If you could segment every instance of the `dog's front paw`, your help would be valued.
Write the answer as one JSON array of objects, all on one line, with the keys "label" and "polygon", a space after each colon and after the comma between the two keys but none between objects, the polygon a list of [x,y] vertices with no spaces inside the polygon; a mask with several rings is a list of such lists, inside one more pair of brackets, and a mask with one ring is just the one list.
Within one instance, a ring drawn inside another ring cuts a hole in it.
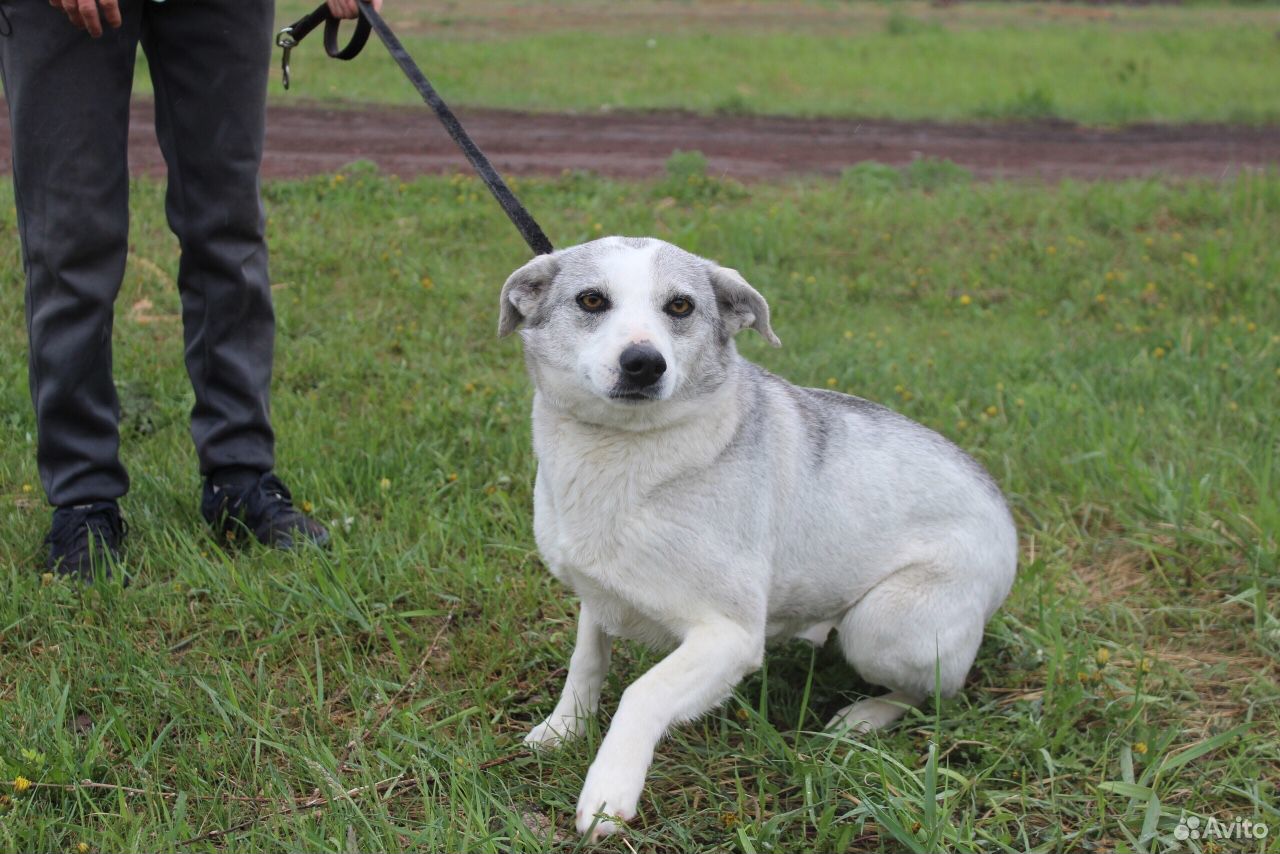
[{"label": "dog's front paw", "polygon": [[533,728],[525,737],[524,743],[532,747],[541,747],[552,748],[575,737],[580,733],[582,725],[581,719],[577,717],[553,716]]},{"label": "dog's front paw", "polygon": [[636,816],[638,801],[643,785],[643,774],[637,775],[610,769],[601,768],[594,764],[589,771],[577,805],[576,826],[580,834],[590,834],[590,839],[594,841],[617,832],[621,824],[631,820]]}]

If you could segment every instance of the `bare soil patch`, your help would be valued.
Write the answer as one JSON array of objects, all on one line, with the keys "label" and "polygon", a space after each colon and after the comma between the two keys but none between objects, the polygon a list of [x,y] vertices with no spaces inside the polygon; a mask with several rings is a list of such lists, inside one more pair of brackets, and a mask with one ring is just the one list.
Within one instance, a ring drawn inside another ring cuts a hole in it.
[{"label": "bare soil patch", "polygon": [[[490,110],[461,110],[465,125],[500,170],[517,175],[555,174],[567,170],[584,170],[615,177],[644,178],[662,174],[666,159],[676,150],[699,150],[708,158],[711,174],[749,181],[808,174],[836,175],[846,168],[868,159],[900,167],[923,157],[953,160],[983,179],[1110,179],[1153,176],[1222,178],[1280,164],[1280,128],[1224,125],[1138,125],[1115,129],[1087,128],[1063,122],[949,124],[936,122],[696,115],[678,112],[543,114]],[[307,104],[270,107],[264,173],[267,178],[293,178],[332,172],[356,160],[372,161],[383,171],[405,177],[470,169],[429,109],[422,107],[333,108]],[[154,138],[152,103],[135,98],[130,135],[130,168],[134,175],[163,175],[165,168]],[[7,121],[0,121],[0,169],[10,167],[10,137]]]}]

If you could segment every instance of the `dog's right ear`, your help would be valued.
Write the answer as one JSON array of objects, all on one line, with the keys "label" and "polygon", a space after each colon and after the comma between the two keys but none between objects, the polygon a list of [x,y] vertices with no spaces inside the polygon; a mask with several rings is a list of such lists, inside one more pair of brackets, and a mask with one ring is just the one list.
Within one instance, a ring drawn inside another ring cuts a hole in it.
[{"label": "dog's right ear", "polygon": [[532,315],[546,295],[551,283],[559,269],[559,263],[554,254],[543,254],[536,257],[512,273],[501,290],[498,335],[503,337],[516,330],[523,321]]}]

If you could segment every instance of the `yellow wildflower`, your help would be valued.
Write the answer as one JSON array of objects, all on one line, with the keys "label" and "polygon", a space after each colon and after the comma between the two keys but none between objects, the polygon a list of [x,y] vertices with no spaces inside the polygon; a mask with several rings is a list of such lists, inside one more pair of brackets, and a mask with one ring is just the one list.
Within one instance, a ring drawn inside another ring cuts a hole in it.
[{"label": "yellow wildflower", "polygon": [[389,478],[384,477],[381,480],[379,485],[381,490],[385,491],[390,489],[392,483]]},{"label": "yellow wildflower", "polygon": [[16,793],[22,793],[28,790],[31,786],[31,781],[23,776],[19,775],[13,780],[13,788]]},{"label": "yellow wildflower", "polygon": [[452,472],[448,474],[447,479],[450,482],[456,482],[458,478],[458,474],[456,472]]},{"label": "yellow wildflower", "polygon": [[1144,741],[1140,741],[1133,744],[1132,748],[1133,752],[1142,755],[1148,754],[1148,746]]},{"label": "yellow wildflower", "polygon": [[964,294],[960,296],[959,301],[961,305],[966,306],[971,305],[972,299],[968,294]]},{"label": "yellow wildflower", "polygon": [[985,413],[989,416],[993,417],[997,415],[999,410],[995,405],[991,405],[986,408]]},{"label": "yellow wildflower", "polygon": [[303,512],[308,514],[313,513],[314,507],[311,501],[304,500],[301,505]]},{"label": "yellow wildflower", "polygon": [[1110,659],[1110,650],[1104,647],[1100,647],[1096,652],[1095,659],[1099,666],[1106,666]]},{"label": "yellow wildflower", "polygon": [[1153,351],[1153,356],[1158,359],[1162,358],[1166,355],[1166,351],[1163,347],[1157,346]]},{"label": "yellow wildflower", "polygon": [[28,483],[24,483],[21,488],[23,493],[32,493],[33,489],[32,485]]},{"label": "yellow wildflower", "polygon": [[837,384],[837,378],[833,377],[828,377],[826,381],[827,386],[834,388]]}]

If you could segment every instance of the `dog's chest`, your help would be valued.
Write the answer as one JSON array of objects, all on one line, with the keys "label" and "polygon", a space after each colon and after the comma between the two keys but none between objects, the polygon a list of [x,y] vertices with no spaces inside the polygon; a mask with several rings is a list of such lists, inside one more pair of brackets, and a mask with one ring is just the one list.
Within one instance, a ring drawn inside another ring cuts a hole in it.
[{"label": "dog's chest", "polygon": [[603,429],[541,410],[535,401],[533,438],[539,464],[535,498],[535,529],[539,545],[555,573],[560,563],[594,575],[628,574],[642,567],[646,573],[670,564],[673,531],[686,523],[706,485],[705,477],[732,427],[724,419],[708,418],[676,428],[642,432]]},{"label": "dog's chest", "polygon": [[645,550],[647,542],[657,533],[651,519],[654,509],[648,496],[658,476],[643,451],[625,440],[583,443],[561,436],[540,444],[535,520],[540,546],[552,562],[566,564],[595,574],[628,555]]}]

